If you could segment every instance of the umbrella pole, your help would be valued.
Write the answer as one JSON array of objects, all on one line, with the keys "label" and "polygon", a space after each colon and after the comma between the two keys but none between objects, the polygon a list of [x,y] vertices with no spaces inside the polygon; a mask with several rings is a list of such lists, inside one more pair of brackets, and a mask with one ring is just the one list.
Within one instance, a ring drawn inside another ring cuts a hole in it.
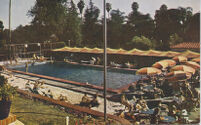
[{"label": "umbrella pole", "polygon": [[106,92],[107,86],[106,88],[107,84],[107,29],[106,14],[106,0],[103,0],[103,5],[104,9],[103,7],[104,13],[104,28],[103,26],[104,32],[103,36],[104,42],[104,120],[106,123],[107,118],[106,105],[106,96],[107,90]]}]

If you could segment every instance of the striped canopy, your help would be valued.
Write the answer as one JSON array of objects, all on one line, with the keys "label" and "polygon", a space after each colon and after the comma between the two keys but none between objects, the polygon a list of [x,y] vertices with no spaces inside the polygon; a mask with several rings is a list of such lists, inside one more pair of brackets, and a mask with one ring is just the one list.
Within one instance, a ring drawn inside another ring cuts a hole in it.
[{"label": "striped canopy", "polygon": [[187,61],[188,60],[187,57],[183,56],[177,56],[173,57],[173,61],[174,60],[177,62],[182,63]]},{"label": "striped canopy", "polygon": [[200,65],[197,63],[192,61],[188,61],[184,64],[191,67],[193,68],[196,69],[200,70],[198,69],[200,69]]},{"label": "striped canopy", "polygon": [[176,65],[176,62],[174,60],[170,59],[166,59],[159,61],[162,62],[167,62],[169,67],[172,67]]},{"label": "striped canopy", "polygon": [[200,57],[200,53],[195,52],[188,50],[183,52],[182,51],[181,56],[184,56],[188,58],[195,58]]},{"label": "striped canopy", "polygon": [[[125,50],[121,48],[119,49],[115,49],[107,48],[107,52],[108,54],[112,54],[129,55],[133,55],[144,56],[148,56],[165,57],[169,57],[180,56],[184,56],[190,58],[195,58],[200,56],[200,54],[195,52],[190,51],[188,50],[184,52],[165,51],[148,50],[146,51],[141,50],[137,49],[133,49],[129,51]],[[64,52],[71,52],[88,53],[92,53],[96,54],[103,53],[103,49],[97,48],[91,48],[83,47],[85,48],[69,47],[62,47],[64,48],[54,49],[51,51],[59,52],[57,51]]]},{"label": "striped canopy", "polygon": [[168,67],[168,62],[162,61],[160,61],[155,63],[151,66],[159,69],[163,69]]},{"label": "striped canopy", "polygon": [[172,66],[171,71],[183,71],[193,74],[195,73],[195,69],[189,66],[183,65],[177,65],[173,67]]},{"label": "striped canopy", "polygon": [[184,71],[173,71],[167,74],[165,75],[167,76],[165,76],[168,81],[170,81],[174,82],[175,80],[175,82],[181,80],[190,79],[192,75],[190,75],[192,74]]},{"label": "striped canopy", "polygon": [[196,58],[195,58],[191,60],[191,61],[195,62],[200,63],[200,57]]},{"label": "striped canopy", "polygon": [[161,74],[162,73],[161,70],[158,69],[153,67],[146,67],[142,68],[138,70],[137,70],[136,74],[143,75],[148,75]]}]

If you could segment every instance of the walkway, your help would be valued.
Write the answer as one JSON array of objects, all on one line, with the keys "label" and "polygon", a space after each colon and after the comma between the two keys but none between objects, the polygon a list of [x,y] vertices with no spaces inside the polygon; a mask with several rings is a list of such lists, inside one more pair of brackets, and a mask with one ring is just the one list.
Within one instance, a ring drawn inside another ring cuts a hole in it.
[{"label": "walkway", "polygon": [[[70,84],[64,83],[56,80],[52,80],[39,77],[35,76],[25,75],[27,74],[22,74],[14,72],[12,74],[16,77],[21,78],[26,80],[35,81],[39,81],[43,82],[41,81],[45,82],[45,84],[58,87],[63,88],[77,92],[84,93],[86,93],[90,95],[95,95],[97,92],[100,97],[104,96],[103,95],[103,91],[101,91],[97,89],[81,86]],[[107,98],[112,96],[115,93],[110,92],[107,92]],[[5,72],[3,73],[8,75],[10,73]]]}]

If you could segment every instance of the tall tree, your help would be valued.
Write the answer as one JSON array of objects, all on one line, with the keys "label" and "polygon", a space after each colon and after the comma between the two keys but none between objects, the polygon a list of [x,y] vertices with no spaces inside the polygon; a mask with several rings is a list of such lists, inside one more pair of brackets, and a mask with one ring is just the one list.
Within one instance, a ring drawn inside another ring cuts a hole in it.
[{"label": "tall tree", "polygon": [[111,3],[106,3],[106,10],[108,13],[108,19],[109,17],[109,13],[112,8]]},{"label": "tall tree", "polygon": [[132,11],[128,16],[128,24],[131,26],[138,36],[141,36],[142,35],[147,37],[150,38],[152,37],[154,28],[154,22],[152,18],[151,18],[149,14],[142,14],[142,13],[138,11],[139,6],[138,3],[134,2],[133,1],[132,7]]},{"label": "tall tree", "polygon": [[64,28],[63,29],[63,33],[61,37],[62,37],[62,41],[68,42],[70,40],[71,47],[72,46],[80,46],[82,37],[81,32],[81,21],[79,17],[78,16],[77,9],[73,1],[74,0],[71,0],[70,4],[67,9],[65,20]]},{"label": "tall tree", "polygon": [[140,37],[136,36],[134,38],[133,36],[132,42],[129,43],[130,47],[130,49],[136,48],[142,50],[147,50],[151,49],[152,45],[151,40],[150,40],[147,38],[143,36]]},{"label": "tall tree", "polygon": [[172,45],[173,45],[183,42],[183,39],[176,33],[175,33],[171,35],[169,39],[169,44]]},{"label": "tall tree", "polygon": [[102,34],[101,32],[102,27],[98,21],[99,13],[100,15],[100,10],[96,7],[92,1],[93,0],[90,0],[89,5],[85,11],[84,18],[84,23],[82,27],[83,40],[84,46],[93,47],[101,47],[102,43],[102,36],[101,38]]},{"label": "tall tree", "polygon": [[150,39],[153,37],[153,32],[155,27],[154,22],[154,21],[150,16],[149,14],[142,14],[142,13],[138,11],[139,6],[137,2],[133,2],[132,7],[131,5],[132,11],[128,16],[128,19],[125,31],[127,30],[127,35],[128,35],[126,39],[127,39],[127,42],[131,42],[132,38],[135,36],[144,36]]},{"label": "tall tree", "polygon": [[108,22],[108,46],[111,48],[120,48],[124,46],[122,42],[123,42],[123,24],[125,20],[124,12],[122,12],[118,9],[116,10],[112,10],[111,13],[111,18]]},{"label": "tall tree", "polygon": [[3,27],[3,23],[0,19],[0,40],[2,40],[2,34],[4,26]]},{"label": "tall tree", "polygon": [[4,27],[3,24],[3,23],[0,19],[0,32],[2,32]]},{"label": "tall tree", "polygon": [[2,21],[0,19],[0,49],[2,47],[4,42],[3,41],[3,30],[4,26]]},{"label": "tall tree", "polygon": [[159,49],[165,50],[169,50],[170,44],[170,36],[175,34],[176,33],[180,38],[180,36],[184,36],[184,30],[186,26],[187,20],[191,17],[192,13],[192,9],[188,8],[184,8],[180,7],[176,9],[170,9],[168,10],[166,5],[162,5],[160,8],[160,10],[157,10],[155,14],[155,20],[156,24],[155,37],[157,40],[158,41],[162,41],[162,45],[164,45],[160,48]]},{"label": "tall tree", "polygon": [[79,11],[81,15],[81,19],[82,19],[82,15],[85,4],[83,0],[80,0],[77,5],[77,6],[79,9]]},{"label": "tall tree", "polygon": [[138,13],[139,4],[137,2],[133,2],[131,6],[131,7],[133,11],[133,13]]},{"label": "tall tree", "polygon": [[[28,11],[28,15],[32,17],[33,17],[33,19],[31,23],[36,27],[38,33],[38,37],[41,38],[46,35],[45,40],[48,40],[51,35],[53,34],[60,35],[60,34],[62,30],[65,19],[65,14],[66,8],[65,6],[67,2],[67,0],[36,0],[36,2],[34,6]],[[44,41],[44,39],[41,39],[41,41]]]},{"label": "tall tree", "polygon": [[155,48],[158,49],[163,50],[161,49],[167,50],[169,49],[168,38],[170,35],[167,30],[168,26],[167,28],[167,25],[169,21],[169,20],[166,14],[167,14],[168,9],[167,5],[163,4],[163,6],[162,4],[159,10],[156,10],[155,15],[155,20],[156,24],[155,35],[156,41],[161,42],[162,42],[162,46],[159,48]]},{"label": "tall tree", "polygon": [[184,37],[185,41],[194,42],[200,42],[200,13],[196,13],[191,17],[189,18],[186,24],[185,31],[184,29],[184,34],[183,39]]}]

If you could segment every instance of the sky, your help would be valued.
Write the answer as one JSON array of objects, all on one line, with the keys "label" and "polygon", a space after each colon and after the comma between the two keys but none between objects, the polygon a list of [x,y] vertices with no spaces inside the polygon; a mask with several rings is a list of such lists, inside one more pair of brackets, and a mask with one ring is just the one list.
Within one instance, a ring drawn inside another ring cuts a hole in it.
[{"label": "sky", "polygon": [[[149,13],[154,18],[155,10],[159,9],[162,4],[166,4],[170,10],[170,8],[186,7],[192,7],[193,9],[193,13],[201,12],[200,11],[200,0],[106,0],[106,2],[108,2],[112,4],[112,9],[118,9],[123,12],[125,12],[125,16],[126,15],[131,12],[131,5],[133,2],[137,2],[139,5],[139,11],[145,14]],[[12,0],[12,7],[11,28],[14,29],[20,25],[26,25],[31,23],[32,18],[27,16],[27,12],[34,6],[35,2],[35,0]],[[8,24],[9,16],[8,17],[9,12],[8,10],[9,4],[9,0],[0,0],[0,20],[2,20],[5,28],[8,28]],[[97,6],[101,11],[100,16],[102,16],[103,12],[102,7],[103,9],[103,0],[93,0],[95,6]],[[85,9],[88,4],[89,2],[89,0],[84,0],[86,7],[85,5]],[[74,0],[76,4],[80,0]]]}]

